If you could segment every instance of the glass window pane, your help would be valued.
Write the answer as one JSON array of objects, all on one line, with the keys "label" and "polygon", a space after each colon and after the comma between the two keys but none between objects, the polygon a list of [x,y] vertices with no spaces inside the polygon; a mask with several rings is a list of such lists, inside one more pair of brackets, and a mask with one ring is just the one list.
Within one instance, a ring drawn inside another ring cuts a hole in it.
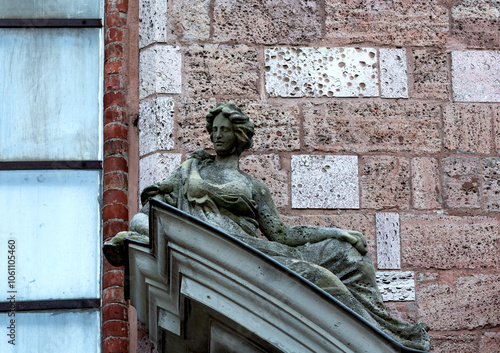
[{"label": "glass window pane", "polygon": [[[0,172],[0,212],[3,221],[0,230],[0,249],[4,250],[0,255],[0,273],[7,273],[7,247],[9,239],[15,239],[16,272],[15,287],[17,291],[17,300],[40,300],[90,298],[100,298],[101,239],[100,232],[100,171],[64,170],[12,170]],[[0,282],[0,293],[6,293],[9,289],[4,277]]]},{"label": "glass window pane", "polygon": [[101,123],[102,89],[101,68],[102,44],[100,38],[101,29],[91,28],[82,29],[61,28],[57,29],[0,29],[0,161],[27,160],[101,160]]},{"label": "glass window pane", "polygon": [[0,0],[0,18],[88,18],[102,18],[103,7],[102,0],[14,0]]},{"label": "glass window pane", "polygon": [[51,312],[46,311],[34,312],[16,312],[15,317],[15,346],[8,343],[10,337],[5,334],[12,318],[6,313],[0,313],[0,321],[3,333],[0,342],[0,352],[24,353],[35,352],[60,352],[83,353],[97,353],[101,351],[100,346],[100,314],[99,310],[93,309],[87,310],[58,310]]}]

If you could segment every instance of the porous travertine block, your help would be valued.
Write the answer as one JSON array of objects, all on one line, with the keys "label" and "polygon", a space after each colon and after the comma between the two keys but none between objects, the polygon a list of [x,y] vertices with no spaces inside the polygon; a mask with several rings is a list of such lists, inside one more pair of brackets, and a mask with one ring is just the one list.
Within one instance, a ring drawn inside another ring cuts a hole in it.
[{"label": "porous travertine block", "polygon": [[148,186],[164,179],[170,175],[181,163],[182,154],[177,153],[157,153],[141,158],[139,162],[139,192],[142,192],[143,189]]},{"label": "porous travertine block", "polygon": [[434,153],[441,150],[440,131],[440,107],[436,105],[414,102],[400,102],[396,103],[384,101],[386,102],[357,102],[353,103],[341,102],[335,102],[319,104],[305,103],[303,107],[304,121],[304,142],[306,147],[312,150],[331,151],[342,151],[359,153],[384,151],[393,152]]},{"label": "porous travertine block", "polygon": [[450,81],[448,75],[448,58],[446,53],[438,51],[422,50],[413,50],[414,68],[413,72],[414,86],[414,90],[413,97],[416,98],[438,100],[448,100],[449,98]]},{"label": "porous travertine block", "polygon": [[408,98],[408,85],[407,74],[406,53],[406,49],[379,48],[380,64],[381,97],[386,98]]},{"label": "porous travertine block", "polygon": [[448,353],[452,352],[469,353],[477,353],[477,347],[476,338],[474,335],[462,334],[442,334],[438,332],[430,333],[431,339],[430,348],[431,352],[436,353]]},{"label": "porous travertine block", "polygon": [[376,245],[375,228],[373,223],[373,217],[368,215],[354,214],[337,214],[333,215],[311,215],[289,216],[282,216],[283,221],[287,226],[306,225],[310,225],[325,228],[336,228],[359,231],[363,234],[367,242],[368,251],[375,266],[376,262]]},{"label": "porous travertine block", "polygon": [[400,237],[400,233],[399,214],[395,213],[378,213],[376,216],[377,244],[377,269],[401,269]]},{"label": "porous travertine block", "polygon": [[263,181],[269,189],[273,200],[276,206],[279,207],[287,206],[289,201],[288,189],[289,177],[287,170],[283,168],[279,155],[250,155],[240,159],[240,169],[245,172]]},{"label": "porous travertine block", "polygon": [[443,119],[444,125],[443,129],[444,135],[444,147],[448,150],[460,152],[485,153],[490,153],[492,128],[491,119],[491,109],[487,106],[476,104],[448,104],[443,109]]},{"label": "porous travertine block", "polygon": [[212,44],[202,45],[194,45],[187,48],[184,53],[184,72],[187,83],[187,91],[191,97],[210,97],[218,95],[235,96],[243,96],[247,98],[258,96],[258,69],[257,50],[244,45],[228,46]]},{"label": "porous travertine block", "polygon": [[402,260],[403,266],[410,266],[445,269],[458,268],[477,268],[483,266],[496,266],[498,262],[497,256],[499,248],[498,222],[496,218],[479,216],[472,217],[468,216],[411,215],[402,215],[401,220],[401,238]]},{"label": "porous travertine block", "polygon": [[482,160],[483,188],[483,198],[486,211],[500,211],[500,158],[486,158]]},{"label": "porous travertine block", "polygon": [[280,47],[265,49],[266,91],[273,97],[341,97],[374,96],[379,96],[377,61],[377,51],[372,48],[309,48]]},{"label": "porous travertine block", "polygon": [[423,322],[429,323],[433,330],[448,330],[473,329],[487,325],[498,325],[498,309],[500,306],[500,298],[498,295],[498,289],[500,285],[500,275],[496,274],[475,274],[473,275],[457,275],[457,278],[452,278],[445,283],[434,282],[421,285],[417,287],[417,296],[419,300],[419,319]]},{"label": "porous travertine block", "polygon": [[480,163],[479,158],[459,157],[450,157],[442,160],[442,164],[444,180],[444,190],[446,206],[452,208],[481,208],[480,197],[480,186],[481,182],[480,171]]},{"label": "porous travertine block", "polygon": [[173,32],[178,35],[176,36],[184,41],[205,41],[209,39],[210,33],[210,17],[209,13],[210,9],[210,0],[177,0],[173,2],[169,1],[169,15],[171,20]]},{"label": "porous travertine block", "polygon": [[174,99],[170,97],[157,97],[150,100],[146,100],[140,103],[139,114],[139,155],[141,156],[148,153],[160,150],[166,150],[173,149],[174,145],[173,134]]},{"label": "porous travertine block", "polygon": [[483,336],[481,337],[480,346],[480,350],[478,350],[482,353],[498,353],[500,350],[500,332],[496,331],[491,331],[493,332],[485,332]]},{"label": "porous travertine block", "polygon": [[214,39],[218,42],[228,42],[237,41],[241,43],[272,44],[298,44],[317,40],[322,37],[321,1],[317,0],[307,1],[302,0],[272,1],[246,0],[247,1],[214,0]]},{"label": "porous travertine block", "polygon": [[139,98],[141,99],[156,93],[181,93],[181,85],[182,81],[181,70],[181,53],[179,48],[167,45],[156,44],[145,49],[140,52],[139,69]]},{"label": "porous travertine block", "polygon": [[407,158],[388,156],[366,156],[361,159],[361,168],[362,172],[361,185],[361,204],[363,208],[372,208],[379,209],[395,207],[401,209],[405,209],[409,208],[410,198],[410,163]]},{"label": "porous travertine block", "polygon": [[357,156],[317,156],[299,155],[297,156],[292,156],[291,162],[292,178],[292,208],[359,208],[358,165],[358,160]]},{"label": "porous travertine block", "polygon": [[465,0],[458,2],[455,6],[451,8],[452,28],[453,39],[469,47],[492,48],[496,48],[500,47],[500,37],[498,34],[500,26],[500,5],[498,0]]},{"label": "porous travertine block", "polygon": [[456,51],[452,53],[452,82],[455,101],[470,102],[500,102],[500,51],[466,51],[460,52]]},{"label": "porous travertine block", "polygon": [[142,48],[152,43],[159,42],[167,42],[167,0],[139,0],[139,47]]},{"label": "porous travertine block", "polygon": [[[289,106],[282,104],[278,107],[270,104],[263,103],[259,101],[243,100],[233,100],[249,117],[255,126],[254,145],[251,151],[264,151],[268,150],[291,151],[300,149],[298,108],[293,105]],[[191,151],[200,148],[213,148],[209,136],[205,129],[206,121],[205,117],[208,112],[216,106],[216,99],[184,99],[180,104],[178,118],[177,122],[179,126],[178,131],[178,141],[182,145],[184,150]]]},{"label": "porous travertine block", "polygon": [[434,158],[424,157],[419,157],[411,159],[411,172],[412,188],[413,198],[412,196],[413,207],[417,209],[433,209],[440,208],[442,199],[439,172],[438,160]]},{"label": "porous travertine block", "polygon": [[399,46],[439,46],[445,43],[449,25],[448,12],[446,5],[436,0],[409,0],[401,1],[367,0],[354,1],[344,0],[326,0],[326,40],[342,43],[350,43],[371,42],[388,45]]},{"label": "porous travertine block", "polygon": [[415,287],[414,272],[410,271],[377,271],[376,274],[377,283],[384,301],[415,301]]}]

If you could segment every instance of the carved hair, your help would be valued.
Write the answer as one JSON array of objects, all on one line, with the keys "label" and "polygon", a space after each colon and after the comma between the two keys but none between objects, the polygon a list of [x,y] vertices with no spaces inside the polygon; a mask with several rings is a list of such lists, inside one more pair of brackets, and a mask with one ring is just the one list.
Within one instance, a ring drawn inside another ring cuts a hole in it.
[{"label": "carved hair", "polygon": [[228,118],[231,123],[235,133],[237,140],[236,150],[239,156],[244,150],[251,148],[253,145],[254,125],[246,114],[242,112],[240,108],[233,103],[218,103],[216,108],[212,109],[206,117],[207,122],[206,127],[207,130],[210,134],[211,139],[213,142],[213,122],[218,114],[223,114],[224,117]]}]

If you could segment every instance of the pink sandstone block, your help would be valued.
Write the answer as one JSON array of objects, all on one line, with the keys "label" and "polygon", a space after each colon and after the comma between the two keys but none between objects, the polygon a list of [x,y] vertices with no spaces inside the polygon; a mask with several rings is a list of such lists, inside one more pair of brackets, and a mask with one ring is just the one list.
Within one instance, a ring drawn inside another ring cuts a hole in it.
[{"label": "pink sandstone block", "polygon": [[449,27],[448,11],[443,3],[435,0],[415,0],[395,1],[373,0],[350,1],[326,0],[326,40],[342,43],[353,43],[368,42],[396,46],[438,46],[444,44]]},{"label": "pink sandstone block", "polygon": [[486,158],[481,160],[482,165],[483,181],[483,192],[482,196],[486,211],[496,211],[500,210],[500,158]]},{"label": "pink sandstone block", "polygon": [[480,186],[481,182],[480,171],[480,163],[479,158],[465,157],[450,157],[442,160],[443,173],[444,177],[444,189],[446,206],[452,208],[461,208],[472,209],[481,207],[480,198]]},{"label": "pink sandstone block", "polygon": [[449,100],[450,82],[448,75],[448,57],[446,52],[422,49],[413,50],[414,70],[413,68],[414,91],[412,97],[415,98],[435,100]]},{"label": "pink sandstone block", "polygon": [[496,353],[500,352],[500,332],[496,331],[497,332],[493,331],[491,332],[487,332],[481,337],[480,346],[480,352],[483,353]]},{"label": "pink sandstone block", "polygon": [[475,153],[490,153],[491,148],[492,120],[490,107],[478,104],[448,104],[443,109],[443,119],[444,125],[443,129],[444,135],[444,146],[446,150],[462,153],[466,152]]},{"label": "pink sandstone block", "polygon": [[411,165],[412,189],[413,197],[412,199],[414,208],[419,209],[432,209],[441,208],[442,195],[440,181],[438,163],[437,159],[426,157],[419,157],[411,159]]},{"label": "pink sandstone block", "polygon": [[308,1],[300,0],[278,1],[266,1],[250,0],[242,1],[214,0],[213,35],[216,42],[226,42],[237,41],[241,43],[272,44],[278,44],[287,43],[291,44],[304,43],[320,39],[322,35],[322,4],[319,0]]},{"label": "pink sandstone block", "polygon": [[457,274],[456,276],[447,276],[447,282],[438,282],[426,283],[417,287],[417,296],[419,303],[419,320],[430,324],[432,330],[470,330],[485,326],[498,324],[498,309],[500,305],[500,298],[497,293],[500,285],[500,274],[484,274],[462,275]]},{"label": "pink sandstone block", "polygon": [[408,158],[400,158],[392,156],[366,156],[361,158],[361,168],[362,172],[361,181],[361,204],[363,208],[369,208],[380,209],[391,208],[408,209],[410,201],[410,164]]},{"label": "pink sandstone block", "polygon": [[434,153],[441,151],[440,130],[441,119],[439,105],[414,102],[394,102],[356,102],[352,103],[342,102],[320,103],[305,103],[303,107],[304,121],[304,145],[311,150],[330,151],[335,152],[342,151],[359,153],[388,151],[393,152]]},{"label": "pink sandstone block", "polygon": [[438,332],[431,332],[430,334],[431,342],[430,346],[431,352],[436,353],[448,353],[452,352],[469,353],[477,353],[477,340],[475,335],[469,334],[445,334]]},{"label": "pink sandstone block", "polygon": [[468,216],[411,215],[402,215],[401,220],[401,243],[403,268],[414,267],[447,269],[456,268],[480,268],[486,266],[496,266],[498,262],[498,254],[500,237],[498,233],[498,221],[495,217],[476,216],[472,217]]}]

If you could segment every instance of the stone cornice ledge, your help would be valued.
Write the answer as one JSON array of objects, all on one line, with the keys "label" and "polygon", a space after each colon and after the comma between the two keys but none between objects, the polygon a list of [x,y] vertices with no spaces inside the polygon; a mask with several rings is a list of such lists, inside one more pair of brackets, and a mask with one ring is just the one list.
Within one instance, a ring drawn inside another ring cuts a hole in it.
[{"label": "stone cornice ledge", "polygon": [[[131,241],[127,242],[128,260],[126,271],[128,281],[127,290],[132,305],[136,307],[139,320],[145,324],[152,338],[158,345],[158,352],[166,351],[167,347],[163,347],[166,335],[177,337],[179,342],[185,337],[208,337],[208,352],[229,344],[248,344],[248,352],[349,352],[422,352],[403,346],[386,335],[328,294],[267,256],[227,234],[187,214],[158,201],[151,199],[150,222],[150,247]],[[186,331],[194,328],[185,323],[194,312],[186,308],[188,300],[195,302],[197,308],[203,308],[210,318],[208,327],[193,327],[208,332],[192,335]],[[177,352],[170,342],[167,352]]]}]

